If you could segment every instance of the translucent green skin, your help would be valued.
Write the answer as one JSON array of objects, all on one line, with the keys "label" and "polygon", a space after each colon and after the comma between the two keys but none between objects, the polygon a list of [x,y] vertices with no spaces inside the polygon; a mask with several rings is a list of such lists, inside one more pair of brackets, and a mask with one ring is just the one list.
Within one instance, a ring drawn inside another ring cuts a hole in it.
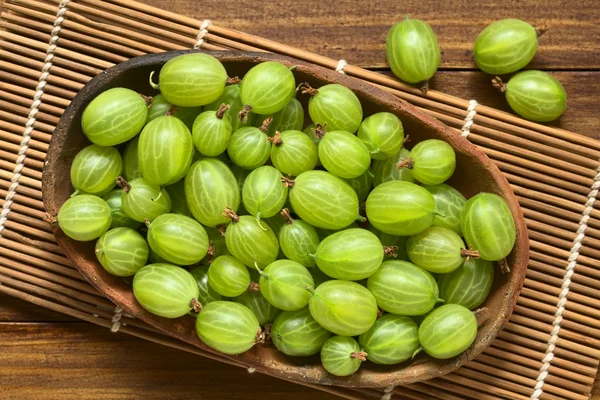
[{"label": "translucent green skin", "polygon": [[266,134],[255,127],[244,127],[235,131],[231,137],[227,150],[228,155],[233,163],[245,169],[252,170],[264,165],[269,158],[271,149],[271,144]]},{"label": "translucent green skin", "polygon": [[157,254],[151,249],[150,248],[149,253],[148,262],[153,264],[158,263],[162,263],[169,264],[169,262]]},{"label": "translucent green skin", "polygon": [[435,208],[436,214],[433,220],[432,226],[436,226],[449,229],[455,232],[460,236],[462,236],[462,231],[460,225],[460,220],[462,211],[466,202],[466,198],[457,190],[446,184],[438,184],[440,185],[426,186],[424,187],[433,195],[435,202]]},{"label": "translucent green skin", "polygon": [[420,345],[418,335],[418,326],[410,317],[387,314],[379,318],[371,328],[359,337],[359,343],[361,348],[368,354],[366,359],[377,364],[388,365],[398,364],[411,358]]},{"label": "translucent green skin", "polygon": [[208,272],[208,281],[210,286],[218,293],[226,297],[236,297],[247,291],[250,284],[250,275],[245,265],[234,257],[228,255],[224,255],[216,258],[210,265]]},{"label": "translucent green skin", "polygon": [[410,153],[410,157],[414,163],[412,170],[412,176],[418,181],[426,185],[436,185],[442,183],[452,176],[456,167],[456,156],[454,151],[450,145],[443,141],[435,139],[430,139],[421,142],[414,146]]},{"label": "translucent green skin", "polygon": [[359,176],[355,178],[348,179],[344,179],[354,190],[358,197],[359,202],[365,201],[372,188],[373,175],[368,169],[366,172]]},{"label": "translucent green skin", "polygon": [[224,115],[229,117],[232,128],[232,133],[242,127],[249,126],[253,126],[256,119],[256,114],[252,113],[253,112],[248,113],[246,123],[242,122],[238,117],[239,112],[242,110],[244,105],[241,100],[239,92],[240,92],[239,85],[231,85],[225,87],[223,94],[215,101],[205,106],[204,109],[206,111],[210,110],[217,111],[221,104],[227,104],[231,107],[226,111]]},{"label": "translucent green skin", "polygon": [[[309,125],[301,131],[310,138],[313,143],[317,146],[317,150],[318,150],[318,146],[320,142],[321,138],[317,137],[316,133],[313,130],[315,127],[314,123]],[[317,160],[317,166],[321,166],[320,160]]]},{"label": "translucent green skin", "polygon": [[340,130],[352,133],[357,131],[362,121],[363,112],[361,104],[356,95],[349,89],[344,86],[337,84],[329,84],[318,88],[318,94],[311,97],[308,103],[309,116],[313,122],[323,125],[327,124],[327,131],[333,131]]},{"label": "translucent green skin", "polygon": [[218,293],[209,285],[208,278],[208,266],[200,266],[190,270],[191,275],[195,278],[199,290],[198,301],[204,306],[214,301],[222,300],[222,296]]},{"label": "translucent green skin", "polygon": [[122,195],[122,206],[127,216],[136,221],[143,222],[147,219],[151,222],[160,215],[170,212],[172,204],[169,195],[165,189],[161,189],[158,185],[152,184],[143,178],[139,177],[129,182],[131,189],[127,192],[124,191]]},{"label": "translucent green skin", "polygon": [[137,136],[131,140],[127,143],[123,153],[123,176],[127,181],[131,181],[142,176],[139,168],[138,151],[139,140],[139,136]]},{"label": "translucent green skin", "polygon": [[358,215],[358,198],[351,186],[341,179],[330,173],[323,171],[314,170],[302,173],[295,179],[295,183],[289,192],[290,203],[295,213],[303,220],[309,224],[319,228],[335,230],[344,228],[354,222]]},{"label": "translucent green skin", "polygon": [[435,202],[433,196],[425,189],[413,183],[402,181],[390,181],[375,187],[366,200],[366,212],[369,222],[376,228],[385,233],[398,236],[410,236],[421,232],[431,226],[434,216]]},{"label": "translucent green skin", "polygon": [[[301,131],[304,124],[304,111],[301,103],[296,98],[292,98],[283,109],[270,116],[274,118],[268,128],[267,134],[272,137],[277,131],[282,132],[292,130]],[[260,125],[267,116],[262,115],[256,120]]]},{"label": "translucent green skin", "polygon": [[474,44],[474,59],[480,69],[489,74],[496,75],[502,75],[512,73],[517,71],[524,67],[532,60],[535,55],[538,44],[537,34],[535,29],[530,25],[523,21],[515,19],[504,19],[495,22],[486,27],[478,36]]},{"label": "translucent green skin", "polygon": [[148,111],[147,106],[143,98],[139,94],[132,90],[124,88],[113,88],[103,92],[92,100],[84,110],[81,119],[82,129],[87,138],[93,143],[102,146],[113,146],[127,141],[137,135],[143,127],[146,121]]},{"label": "translucent green skin", "polygon": [[269,303],[260,291],[252,292],[246,290],[243,294],[233,299],[236,302],[248,307],[253,313],[257,319],[260,326],[264,326],[265,324],[273,322],[280,312],[281,311]]},{"label": "translucent green skin", "polygon": [[550,122],[560,117],[567,107],[566,100],[566,93],[561,83],[551,75],[545,72],[539,71],[525,71],[517,74],[511,78],[506,86],[506,98],[512,110],[522,117],[532,121],[543,122]]},{"label": "translucent green skin", "polygon": [[121,227],[125,227],[130,228],[136,230],[141,227],[142,223],[134,220],[127,216],[122,207],[122,197],[123,189],[115,189],[102,197],[106,202],[111,209],[111,215],[112,219],[110,229]]},{"label": "translucent green skin", "polygon": [[376,187],[385,182],[392,181],[399,181],[416,182],[411,169],[405,168],[398,169],[396,165],[397,163],[410,156],[410,151],[404,148],[403,148],[393,156],[384,160],[374,160],[371,167],[371,171],[373,175],[373,186]]},{"label": "translucent green skin", "polygon": [[280,314],[275,320],[271,328],[271,337],[274,344],[278,350],[287,355],[294,356],[309,356],[319,353],[324,343],[332,334],[319,325],[311,315],[307,306],[298,310],[292,311],[286,311]]},{"label": "translucent green skin", "polygon": [[446,275],[442,275],[438,281],[440,289],[440,297],[445,300],[445,304],[458,304],[472,310],[478,307],[484,302],[488,295],[492,286],[494,277],[494,268],[492,262],[479,259],[470,259],[465,261],[458,269]]},{"label": "translucent green skin", "polygon": [[402,80],[408,83],[417,83],[429,80],[436,72],[440,62],[440,48],[435,34],[431,27],[424,21],[413,19],[406,19],[390,27],[386,41],[386,52],[389,65],[395,75]]},{"label": "translucent green skin", "polygon": [[69,237],[78,241],[90,241],[98,238],[102,235],[109,229],[112,220],[111,209],[108,205],[102,198],[91,195],[82,194],[70,198],[62,205],[57,216],[59,226],[64,233]]},{"label": "translucent green skin", "polygon": [[506,257],[511,251],[514,245],[516,238],[516,230],[514,220],[510,210],[505,202],[500,196],[490,193],[481,193],[467,200],[461,215],[461,227],[466,243],[478,251],[481,258],[490,261],[497,261]]},{"label": "translucent green skin", "polygon": [[288,195],[288,187],[281,181],[282,175],[278,170],[271,166],[262,166],[252,171],[245,180],[242,191],[242,200],[247,211],[252,215],[258,218],[268,218],[277,215],[284,205]]},{"label": "translucent green skin", "polygon": [[169,213],[158,216],[148,227],[148,232],[147,236],[148,242],[153,251],[171,263],[179,265],[191,265],[200,262],[206,254],[208,249],[208,236],[202,225],[192,218],[178,214]]},{"label": "translucent green skin", "polygon": [[172,213],[184,215],[193,218],[193,215],[189,209],[185,195],[184,179],[182,179],[177,182],[173,184],[169,185],[164,188],[167,192],[171,200],[172,206],[170,212]]},{"label": "translucent green skin", "polygon": [[347,131],[328,131],[322,139],[318,148],[318,153],[319,159],[324,167],[333,174],[342,178],[349,179],[358,177],[367,171],[370,165],[371,160],[370,153],[366,145],[358,138]]},{"label": "translucent green skin", "polygon": [[351,358],[351,354],[360,352],[361,348],[356,340],[350,337],[340,336],[334,336],[327,340],[323,345],[320,354],[322,364],[326,371],[335,376],[348,376],[353,374],[359,369],[362,362],[359,358]]},{"label": "translucent green skin", "polygon": [[191,165],[193,153],[193,144],[190,132],[183,122],[175,117],[166,116],[157,118],[147,124],[140,135],[138,147],[138,156],[140,172],[148,182],[158,185],[167,185],[175,183],[184,177]]},{"label": "translucent green skin", "polygon": [[280,138],[282,143],[273,145],[270,152],[270,155],[273,166],[286,175],[289,174],[297,176],[306,171],[314,169],[317,164],[318,158],[318,151],[316,146],[309,137],[305,135],[302,131],[296,130],[289,130],[281,132]]},{"label": "translucent green skin", "polygon": [[226,354],[239,354],[248,350],[253,347],[256,337],[260,330],[259,324],[255,316],[249,308],[239,303],[227,301],[215,301],[204,306],[196,321],[196,331],[199,337],[205,344],[214,349]]},{"label": "translucent green skin", "polygon": [[125,277],[134,275],[139,269],[146,265],[149,253],[149,249],[145,239],[137,232],[130,228],[121,227],[112,229],[108,231],[99,238],[95,247],[95,253],[98,260],[107,272],[113,275]]},{"label": "translucent green skin", "polygon": [[408,256],[413,263],[426,270],[433,273],[440,273],[444,274],[454,271],[465,261],[461,255],[461,251],[465,246],[460,236],[455,232],[446,228],[432,226],[420,233],[410,237],[406,244],[406,251]]},{"label": "translucent green skin", "polygon": [[116,148],[112,147],[104,147],[96,145],[91,145],[82,149],[75,157],[71,166],[70,173],[71,184],[78,192],[102,196],[110,191],[115,185],[116,179],[121,173],[123,168],[121,156]]},{"label": "translucent green skin", "polygon": [[[195,151],[192,159],[192,163],[203,160],[204,159],[209,158],[218,160],[226,164],[230,164],[231,162],[227,154],[225,153],[221,153],[220,155],[213,157],[208,157],[204,155],[199,152]],[[232,165],[231,165],[232,168],[238,166]]]},{"label": "translucent green skin", "polygon": [[315,259],[309,255],[315,253],[319,244],[319,237],[314,227],[301,220],[293,220],[292,224],[284,224],[281,228],[278,235],[281,249],[287,258],[297,262],[308,268],[316,266]]},{"label": "translucent green skin", "polygon": [[263,62],[250,69],[245,75],[240,84],[240,96],[243,103],[252,107],[254,113],[267,115],[275,113],[284,108],[295,95],[295,81],[294,76],[288,68],[277,62]]},{"label": "translucent green skin", "polygon": [[409,261],[408,257],[406,253],[406,243],[409,237],[405,236],[397,236],[384,233],[369,224],[368,229],[376,235],[379,239],[382,245],[387,247],[392,246],[399,247],[396,251],[395,249],[396,257],[394,257],[390,254],[384,256],[384,258],[391,258],[399,260]]},{"label": "translucent green skin", "polygon": [[[152,102],[148,110],[148,114],[146,124],[155,119],[161,116],[165,116],[172,106],[161,94],[152,97]],[[172,116],[179,119],[191,130],[195,119],[202,111],[202,107],[190,107],[192,108],[176,106]]]},{"label": "translucent green skin", "polygon": [[220,97],[224,90],[227,77],[227,73],[224,67],[215,57],[201,53],[190,53],[175,57],[170,60],[160,69],[159,82],[161,93],[168,102],[175,105],[185,107],[196,107],[208,104]]},{"label": "translucent green skin", "polygon": [[380,268],[368,279],[367,286],[377,301],[378,306],[383,310],[394,314],[412,316],[421,315],[430,311],[439,300],[439,290],[436,282],[432,275],[420,267],[405,261],[390,260],[383,262]]},{"label": "translucent green skin", "polygon": [[335,334],[343,336],[355,336],[366,332],[373,324],[377,317],[377,303],[375,298],[368,289],[357,283],[347,281],[333,280],[322,283],[315,289],[309,303],[310,312],[317,322],[326,329]]},{"label": "translucent green skin", "polygon": [[193,124],[192,131],[194,146],[200,153],[209,157],[214,157],[226,151],[232,133],[232,129],[230,117],[225,114],[221,119],[216,115],[216,111],[205,111],[196,118]]},{"label": "translucent green skin", "polygon": [[229,218],[222,215],[226,207],[230,207],[234,212],[237,211],[240,204],[240,192],[236,178],[228,167],[222,162],[216,159],[206,158],[193,164],[190,168],[185,178],[185,192],[188,205],[195,218],[204,225],[210,227],[215,227],[229,222]]},{"label": "translucent green skin", "polygon": [[262,222],[266,222],[271,228],[276,235],[277,236],[279,236],[281,230],[285,223],[283,219],[280,215],[276,215],[276,216],[262,220],[264,221]]},{"label": "translucent green skin", "polygon": [[198,298],[199,290],[195,279],[189,272],[182,268],[174,265],[161,263],[159,264],[150,264],[141,268],[135,275],[133,282],[133,293],[137,300],[144,309],[155,315],[167,318],[177,318],[186,314],[192,310],[191,301]]},{"label": "translucent green skin", "polygon": [[263,223],[259,224],[253,216],[241,215],[238,222],[232,221],[227,227],[225,236],[225,240],[227,248],[231,254],[249,268],[255,268],[255,262],[261,270],[276,260],[279,250],[279,245],[276,235],[268,225]]},{"label": "translucent green skin", "polygon": [[386,112],[380,112],[367,117],[361,124],[357,134],[359,139],[363,141],[369,150],[372,158],[376,160],[384,160],[392,157],[400,151],[404,140],[404,130],[400,119],[393,114]]},{"label": "translucent green skin", "polygon": [[315,285],[311,273],[302,265],[294,261],[285,259],[275,261],[269,264],[261,274],[260,281],[260,291],[270,304],[284,311],[293,311],[305,307],[309,302],[311,295],[306,289],[308,287],[312,288]]},{"label": "translucent green skin", "polygon": [[355,228],[340,231],[325,238],[318,246],[315,259],[317,266],[327,275],[337,279],[354,281],[367,278],[377,271],[383,260],[384,256],[383,246],[375,234],[365,229]]},{"label": "translucent green skin", "polygon": [[435,358],[442,359],[448,359],[458,355],[471,346],[477,334],[477,322],[473,313],[466,308],[462,306],[454,304],[447,304],[436,309],[427,316],[420,325],[419,330],[419,340],[422,346],[428,354]]}]

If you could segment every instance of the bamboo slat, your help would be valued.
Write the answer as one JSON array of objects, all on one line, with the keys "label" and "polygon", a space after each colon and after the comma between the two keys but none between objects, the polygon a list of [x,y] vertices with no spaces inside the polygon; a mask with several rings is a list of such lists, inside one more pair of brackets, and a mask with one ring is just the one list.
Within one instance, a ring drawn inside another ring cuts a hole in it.
[{"label": "bamboo slat", "polygon": [[[441,378],[392,390],[394,399],[529,399],[544,357],[568,260],[600,161],[600,142],[567,131],[522,120],[509,114],[479,104],[469,139],[493,160],[504,173],[516,193],[526,219],[531,243],[531,258],[522,295],[506,328],[480,357],[454,373]],[[22,172],[8,219],[0,237],[0,292],[108,328],[113,327],[114,306],[86,282],[65,257],[51,234],[41,199],[41,180],[44,160],[53,131],[65,107],[88,80],[116,63],[147,53],[189,48],[195,45],[202,21],[127,0],[72,0],[69,4],[45,89]],[[60,0],[6,0],[0,20],[0,183],[0,208],[5,204],[25,126],[43,65]],[[572,283],[553,360],[544,387],[543,399],[585,399],[589,395],[600,361],[600,312],[596,309],[600,295],[600,211],[596,205],[591,214]],[[387,75],[347,65],[344,72],[381,88],[412,104],[460,132],[470,101],[431,90],[426,94]],[[241,32],[209,24],[202,49],[277,52],[332,69],[337,67],[338,61]],[[223,362],[233,362],[173,340],[139,321],[124,318],[120,331]],[[350,399],[379,399],[385,394],[380,390],[321,387],[311,386]]]}]

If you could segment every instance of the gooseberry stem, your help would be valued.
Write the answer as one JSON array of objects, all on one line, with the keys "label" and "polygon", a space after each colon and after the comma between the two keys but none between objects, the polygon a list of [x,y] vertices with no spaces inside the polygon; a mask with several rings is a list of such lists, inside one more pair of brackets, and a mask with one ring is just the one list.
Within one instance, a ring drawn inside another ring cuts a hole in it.
[{"label": "gooseberry stem", "polygon": [[158,201],[162,196],[162,189],[159,193],[159,195],[154,199],[150,199],[153,201]]},{"label": "gooseberry stem", "polygon": [[367,218],[362,216],[360,214],[356,216],[355,221],[360,222],[366,222],[367,220]]},{"label": "gooseberry stem", "polygon": [[307,256],[313,259],[316,259],[317,257],[315,253],[308,253]]},{"label": "gooseberry stem", "polygon": [[259,130],[264,133],[267,133],[270,125],[273,119],[272,117],[267,117],[263,122]]},{"label": "gooseberry stem", "polygon": [[221,119],[223,118],[225,113],[230,107],[228,104],[222,103],[216,112],[216,118]]},{"label": "gooseberry stem", "polygon": [[427,94],[427,93],[429,89],[429,81],[424,81],[420,87],[421,88],[419,88],[423,95]]},{"label": "gooseberry stem", "polygon": [[211,263],[215,254],[215,252],[214,241],[212,240],[209,241],[209,246],[207,252],[208,256],[208,262]]},{"label": "gooseberry stem", "polygon": [[510,268],[506,260],[506,258],[504,258],[498,261],[501,271],[503,274],[510,273]]},{"label": "gooseberry stem", "polygon": [[443,299],[438,297],[436,300],[436,303],[445,303],[445,300]]},{"label": "gooseberry stem", "polygon": [[259,275],[260,275],[266,279],[269,279],[269,275],[264,273],[259,267],[257,262],[255,260],[254,262],[254,266],[257,271],[258,271]]},{"label": "gooseberry stem", "polygon": [[190,301],[190,306],[195,313],[197,313],[201,312],[202,308],[203,308],[201,303],[195,298],[192,298],[191,303]]},{"label": "gooseberry stem", "polygon": [[149,83],[152,88],[156,90],[159,90],[159,84],[155,84],[153,81],[153,76],[155,72],[156,71],[152,71],[149,76]]},{"label": "gooseberry stem", "polygon": [[131,190],[131,186],[122,176],[118,176],[116,180],[116,184],[123,189],[124,192],[127,193]]},{"label": "gooseberry stem", "polygon": [[224,225],[221,225],[217,227],[217,231],[224,237],[226,234],[226,225],[222,224]]},{"label": "gooseberry stem", "polygon": [[294,221],[291,216],[289,211],[287,208],[283,208],[280,213],[284,220],[284,223],[289,225],[293,223]]},{"label": "gooseberry stem", "polygon": [[275,135],[273,137],[269,137],[268,140],[275,146],[279,146],[283,144],[283,142],[281,139],[281,135],[279,131],[276,131]]},{"label": "gooseberry stem", "polygon": [[317,89],[312,88],[307,82],[303,82],[298,85],[296,89],[296,92],[300,91],[303,94],[309,94],[309,95],[314,97],[315,96],[319,93]]},{"label": "gooseberry stem", "polygon": [[175,112],[179,111],[176,105],[172,105],[167,111],[165,114],[165,116],[173,116]]},{"label": "gooseberry stem", "polygon": [[315,293],[314,288],[310,286],[306,286],[305,289],[312,295],[316,294]]},{"label": "gooseberry stem", "polygon": [[241,82],[241,79],[237,76],[233,77],[227,77],[226,82],[226,86],[228,86],[238,84]]},{"label": "gooseberry stem", "polygon": [[298,66],[294,65],[290,67],[289,68],[290,71],[294,71],[297,67]]},{"label": "gooseberry stem", "polygon": [[502,92],[502,93],[506,92],[506,84],[503,83],[501,78],[497,76],[496,77],[492,79],[492,83],[493,87],[494,87]]},{"label": "gooseberry stem", "polygon": [[147,227],[151,226],[149,225],[151,224],[149,219],[148,218],[144,218],[144,222]]},{"label": "gooseberry stem", "polygon": [[312,130],[317,138],[320,139],[324,137],[326,133],[326,129],[327,123],[322,124],[320,123],[316,123],[314,128],[312,128]]},{"label": "gooseberry stem", "polygon": [[549,30],[549,27],[546,25],[542,25],[538,27],[535,27],[536,34],[538,38],[542,36],[543,34]]},{"label": "gooseberry stem", "polygon": [[371,170],[369,169],[367,169],[366,173],[370,178],[374,178],[375,177]]},{"label": "gooseberry stem", "polygon": [[44,221],[45,221],[50,224],[53,225],[57,223],[57,218],[56,216],[49,213],[46,213],[44,217]]},{"label": "gooseberry stem", "polygon": [[251,281],[249,285],[248,290],[250,292],[256,292],[260,290],[260,285],[258,283]]},{"label": "gooseberry stem", "polygon": [[266,227],[263,225],[263,221],[261,221],[260,212],[257,212],[255,219],[259,228],[263,230],[264,231],[268,231],[268,227]]},{"label": "gooseberry stem", "polygon": [[423,349],[423,347],[420,347],[416,349],[413,353],[411,357],[411,359],[414,359]]},{"label": "gooseberry stem", "polygon": [[377,311],[377,319],[381,318],[383,316],[384,312],[381,308],[378,308]]},{"label": "gooseberry stem", "polygon": [[404,169],[402,168],[412,169],[414,166],[414,160],[410,157],[407,158],[402,160],[396,164],[397,169]]},{"label": "gooseberry stem", "polygon": [[362,351],[359,352],[353,352],[350,354],[350,358],[357,359],[361,361],[365,361],[368,359],[366,358],[368,354],[366,352]]},{"label": "gooseberry stem", "polygon": [[223,217],[231,219],[233,223],[235,223],[239,222],[239,217],[235,212],[230,206],[227,206],[224,210],[222,214]]},{"label": "gooseberry stem", "polygon": [[260,327],[259,326],[254,342],[254,344],[264,344],[266,340],[266,335]]},{"label": "gooseberry stem", "polygon": [[295,181],[291,179],[291,175],[286,176],[288,177],[283,176],[281,177],[281,181],[283,182],[285,186],[289,188],[293,188],[295,184]]},{"label": "gooseberry stem", "polygon": [[410,140],[410,135],[407,134],[404,138],[402,143],[403,145],[409,142]]},{"label": "gooseberry stem", "polygon": [[148,108],[149,107],[150,107],[152,103],[152,98],[151,96],[147,96],[141,93],[138,94],[144,99],[144,100]]},{"label": "gooseberry stem", "polygon": [[467,260],[465,261],[469,261],[472,258],[479,258],[480,256],[478,251],[477,250],[473,250],[471,246],[470,245],[468,249],[462,248],[461,251],[461,257],[465,258]]},{"label": "gooseberry stem", "polygon": [[80,193],[79,190],[75,190],[70,196],[70,197],[74,197],[78,195]]},{"label": "gooseberry stem", "polygon": [[240,121],[244,123],[244,124],[247,123],[248,115],[251,112],[252,108],[250,105],[244,105],[243,109],[238,113],[238,117]]},{"label": "gooseberry stem", "polygon": [[397,257],[397,253],[396,252],[399,248],[400,247],[394,245],[392,246],[383,246],[384,251],[384,255],[386,255],[394,257],[394,258]]}]

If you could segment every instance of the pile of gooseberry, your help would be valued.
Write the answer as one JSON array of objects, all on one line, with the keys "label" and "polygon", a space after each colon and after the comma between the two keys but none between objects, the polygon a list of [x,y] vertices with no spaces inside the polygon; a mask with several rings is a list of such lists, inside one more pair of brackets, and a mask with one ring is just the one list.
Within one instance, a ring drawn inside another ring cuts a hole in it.
[{"label": "pile of gooseberry", "polygon": [[[504,199],[493,193],[480,193],[468,199],[446,183],[456,168],[456,155],[450,144],[437,139],[423,140],[407,150],[402,122],[393,113],[381,112],[365,117],[358,97],[350,89],[335,83],[316,88],[296,81],[292,69],[274,61],[257,64],[248,71],[239,84],[232,84],[223,65],[213,56],[196,52],[174,57],[161,68],[158,83],[160,93],[150,98],[124,87],[106,90],[89,102],[82,115],[82,131],[92,143],[77,154],[70,169],[74,195],[64,203],[58,214],[59,227],[73,240],[96,241],[95,255],[106,272],[121,277],[131,277],[132,290],[139,304],[148,312],[166,318],[195,317],[197,335],[204,344],[224,354],[239,354],[267,340],[287,356],[310,356],[320,353],[323,366],[330,373],[341,377],[355,373],[364,361],[388,365],[406,362],[421,350],[440,360],[454,357],[470,347],[479,329],[473,312],[486,300],[494,279],[494,262],[503,260],[513,249],[516,233],[512,215]],[[308,121],[298,97],[308,99]]]}]

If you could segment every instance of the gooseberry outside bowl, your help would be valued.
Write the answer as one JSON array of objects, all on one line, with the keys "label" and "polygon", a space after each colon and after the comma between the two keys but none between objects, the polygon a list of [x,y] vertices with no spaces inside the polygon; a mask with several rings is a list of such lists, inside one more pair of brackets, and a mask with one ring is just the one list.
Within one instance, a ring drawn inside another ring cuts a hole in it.
[{"label": "gooseberry outside bowl", "polygon": [[[413,144],[422,140],[434,138],[446,141],[454,148],[457,158],[456,172],[449,182],[468,198],[480,192],[494,192],[506,200],[516,223],[517,239],[513,250],[506,260],[511,272],[507,274],[496,273],[494,285],[478,318],[480,325],[477,336],[472,346],[459,356],[446,360],[435,360],[423,352],[412,360],[395,366],[381,366],[366,361],[356,374],[346,377],[336,377],[327,373],[322,367],[318,356],[298,358],[288,357],[269,344],[257,345],[245,353],[236,356],[224,355],[209,348],[198,339],[194,326],[195,318],[187,316],[172,320],[153,315],[143,309],[135,299],[130,285],[124,279],[110,275],[101,267],[94,254],[94,242],[81,243],[68,238],[55,223],[52,228],[56,238],[67,256],[92,285],[125,311],[170,336],[273,376],[316,384],[336,385],[350,387],[381,387],[419,382],[449,373],[477,356],[490,344],[509,319],[523,284],[528,261],[529,244],[524,219],[514,194],[505,178],[489,158],[454,130],[390,94],[361,81],[329,70],[287,57],[264,53],[224,52],[207,52],[220,60],[225,66],[230,76],[241,76],[253,66],[264,61],[277,61],[289,66],[296,66],[294,73],[297,83],[306,82],[316,88],[329,83],[339,83],[353,90],[361,101],[366,116],[383,111],[392,112],[400,118]],[[61,206],[73,192],[69,177],[69,170],[74,157],[88,142],[81,128],[81,115],[87,104],[101,92],[114,87],[127,87],[147,95],[155,94],[148,81],[149,72],[159,71],[162,65],[175,56],[195,50],[163,53],[141,56],[115,66],[93,78],[75,97],[62,116],[50,144],[42,181],[43,202],[47,212],[56,216]],[[306,108],[307,96],[298,95]]]}]

